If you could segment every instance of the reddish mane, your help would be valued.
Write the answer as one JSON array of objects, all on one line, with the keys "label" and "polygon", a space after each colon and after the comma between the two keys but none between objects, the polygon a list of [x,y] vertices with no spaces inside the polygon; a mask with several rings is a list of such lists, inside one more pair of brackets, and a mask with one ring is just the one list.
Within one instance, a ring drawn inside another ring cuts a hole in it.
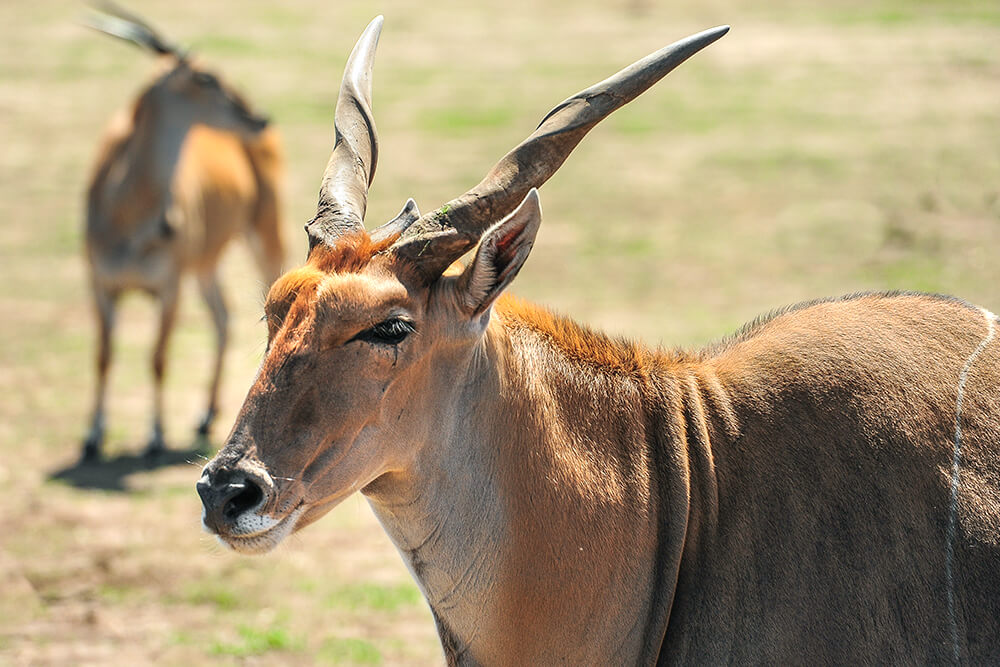
[{"label": "reddish mane", "polygon": [[674,351],[655,350],[628,339],[611,337],[582,325],[567,317],[559,315],[543,307],[504,293],[497,302],[495,311],[506,325],[513,329],[523,328],[534,332],[573,361],[608,372],[632,376],[648,375],[651,370],[678,363],[683,359],[681,353]]}]

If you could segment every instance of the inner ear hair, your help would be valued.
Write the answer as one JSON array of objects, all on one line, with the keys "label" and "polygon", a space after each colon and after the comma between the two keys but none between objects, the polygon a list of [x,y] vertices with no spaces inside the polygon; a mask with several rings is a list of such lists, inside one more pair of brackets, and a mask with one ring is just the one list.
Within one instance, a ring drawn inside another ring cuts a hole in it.
[{"label": "inner ear hair", "polygon": [[536,189],[532,189],[514,212],[486,232],[469,267],[462,274],[460,287],[463,303],[473,317],[484,313],[517,274],[531,250],[541,219],[540,205]]}]

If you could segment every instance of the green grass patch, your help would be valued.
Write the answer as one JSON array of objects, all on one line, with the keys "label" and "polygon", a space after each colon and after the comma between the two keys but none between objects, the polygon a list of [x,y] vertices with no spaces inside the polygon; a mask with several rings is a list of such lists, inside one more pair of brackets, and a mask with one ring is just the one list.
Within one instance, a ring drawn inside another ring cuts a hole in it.
[{"label": "green grass patch", "polygon": [[411,583],[390,584],[384,585],[366,582],[358,584],[348,584],[337,589],[325,598],[325,603],[328,607],[344,609],[353,611],[362,610],[368,610],[384,612],[389,611],[395,611],[403,607],[418,604],[421,599],[420,591]]},{"label": "green grass patch", "polygon": [[171,633],[168,638],[168,642],[172,645],[179,646],[189,646],[197,644],[197,639],[191,632],[184,630],[178,630]]},{"label": "green grass patch", "polygon": [[188,585],[179,600],[190,604],[203,605],[210,605],[221,611],[230,611],[235,609],[239,606],[240,600],[236,593],[231,588],[215,582],[198,582]]},{"label": "green grass patch", "polygon": [[837,8],[831,6],[825,16],[832,24],[849,26],[862,25],[889,27],[906,27],[925,24],[955,24],[1000,25],[1000,7],[996,3],[970,2],[951,2],[943,3],[935,1],[929,2],[874,3],[860,7],[848,8]]},{"label": "green grass patch", "polygon": [[272,101],[267,108],[267,112],[280,124],[294,124],[311,123],[329,125],[329,138],[331,142],[333,138],[332,126],[336,101],[334,97],[327,95],[315,95],[299,97],[292,94],[284,98]]},{"label": "green grass patch", "polygon": [[[660,133],[672,135],[702,135],[748,123],[764,124],[771,121],[770,110],[762,108],[759,103],[735,92],[720,104],[712,97],[713,85],[699,86],[699,93],[680,96],[674,90],[650,99],[646,104],[626,107],[608,119],[609,126],[627,136],[643,136]],[[728,84],[720,82],[719,86]]]},{"label": "green grass patch", "polygon": [[316,18],[305,10],[276,4],[256,8],[256,14],[257,18],[265,22],[272,27],[279,27],[285,30],[289,30],[300,29]]},{"label": "green grass patch", "polygon": [[[54,80],[61,82],[71,82],[81,77],[101,77],[105,79],[113,79],[122,75],[131,65],[130,59],[132,56],[127,47],[114,44],[95,33],[92,37],[82,25],[79,35],[65,45],[65,48],[54,54],[50,74]],[[17,72],[23,68],[15,66],[12,73]]]},{"label": "green grass patch", "polygon": [[250,39],[231,35],[207,34],[198,37],[195,41],[195,50],[227,55],[258,55],[261,50],[260,44]]},{"label": "green grass patch", "polygon": [[942,262],[937,258],[916,254],[906,256],[888,261],[878,262],[869,269],[869,273],[877,284],[882,285],[886,289],[902,289],[936,293],[943,291],[944,277],[944,268]]},{"label": "green grass patch", "polygon": [[245,657],[261,655],[274,651],[302,651],[306,645],[303,638],[290,634],[286,628],[275,626],[264,629],[259,629],[244,625],[238,629],[240,640],[235,642],[215,642],[212,646],[212,653],[216,655],[225,655],[237,657]]},{"label": "green grass patch", "polygon": [[679,100],[672,100],[670,105],[662,105],[652,112],[642,111],[621,114],[612,121],[611,126],[626,136],[641,136],[669,132],[682,132],[686,134],[705,134],[730,125],[733,119],[717,111],[707,111],[703,105],[689,105]]},{"label": "green grass patch", "polygon": [[316,656],[320,661],[336,664],[347,664],[378,665],[383,663],[381,654],[375,646],[364,640],[353,638],[329,638],[323,642]]},{"label": "green grass patch", "polygon": [[450,134],[456,132],[478,132],[502,127],[509,126],[515,117],[515,113],[508,107],[494,107],[490,108],[442,108],[425,110],[417,116],[419,129],[440,134]]},{"label": "green grass patch", "polygon": [[120,604],[130,600],[134,600],[143,596],[143,590],[132,587],[107,584],[103,584],[97,588],[97,596],[103,601],[112,604]]}]

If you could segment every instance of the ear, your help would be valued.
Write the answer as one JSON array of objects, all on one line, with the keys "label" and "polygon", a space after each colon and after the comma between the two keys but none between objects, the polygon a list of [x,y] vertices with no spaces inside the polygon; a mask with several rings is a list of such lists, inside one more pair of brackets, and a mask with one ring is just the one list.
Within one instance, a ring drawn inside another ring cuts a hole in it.
[{"label": "ear", "polygon": [[459,283],[460,299],[472,318],[486,311],[517,274],[529,254],[541,221],[541,211],[537,190],[532,188],[518,208],[503,220],[492,227],[483,235],[474,259],[461,276]]}]

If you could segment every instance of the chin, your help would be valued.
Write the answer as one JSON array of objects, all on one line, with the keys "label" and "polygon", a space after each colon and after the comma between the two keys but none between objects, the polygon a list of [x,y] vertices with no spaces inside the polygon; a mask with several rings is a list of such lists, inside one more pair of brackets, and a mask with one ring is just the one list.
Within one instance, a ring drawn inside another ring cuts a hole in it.
[{"label": "chin", "polygon": [[237,530],[224,534],[220,533],[216,535],[220,543],[236,552],[247,555],[261,555],[273,550],[292,533],[299,529],[305,508],[300,507],[284,517],[278,520],[268,517],[255,517],[251,529],[238,530],[241,526],[237,524]]}]

